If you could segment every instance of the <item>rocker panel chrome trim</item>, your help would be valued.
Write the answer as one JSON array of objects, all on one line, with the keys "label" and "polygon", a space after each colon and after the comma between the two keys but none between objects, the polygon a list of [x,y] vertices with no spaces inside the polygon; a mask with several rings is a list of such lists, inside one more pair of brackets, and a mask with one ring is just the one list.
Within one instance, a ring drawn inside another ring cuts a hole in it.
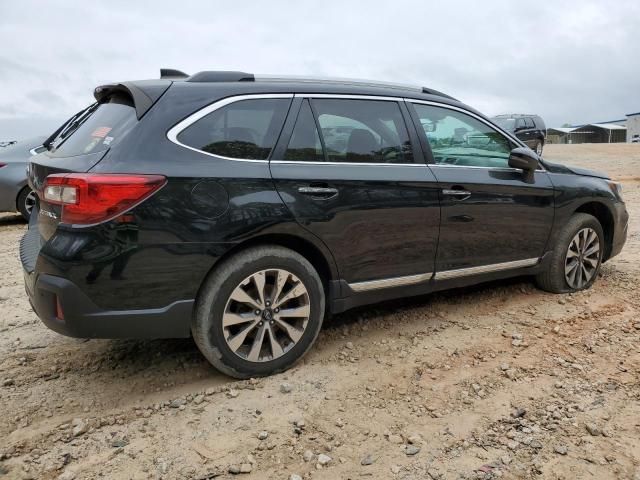
[{"label": "rocker panel chrome trim", "polygon": [[526,259],[495,264],[466,268],[442,271],[436,273],[435,280],[446,280],[460,277],[501,271],[536,266],[539,262],[539,258],[532,258],[530,259]]},{"label": "rocker panel chrome trim", "polygon": [[432,278],[436,280],[447,280],[462,277],[508,270],[536,266],[539,262],[540,258],[532,258],[527,259],[500,263],[445,271],[435,273],[429,272],[421,274],[360,282],[348,284],[351,290],[358,293],[373,290],[403,286],[412,285],[428,281]]},{"label": "rocker panel chrome trim", "polygon": [[432,271],[428,273],[407,276],[390,278],[377,280],[367,281],[349,284],[349,287],[355,292],[361,292],[380,289],[417,284],[429,280],[433,275]]}]

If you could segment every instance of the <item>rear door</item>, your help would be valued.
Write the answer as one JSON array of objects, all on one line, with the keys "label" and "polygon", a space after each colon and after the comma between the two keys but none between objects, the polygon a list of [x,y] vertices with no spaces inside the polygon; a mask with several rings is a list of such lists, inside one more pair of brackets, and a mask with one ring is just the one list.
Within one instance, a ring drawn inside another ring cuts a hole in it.
[{"label": "rear door", "polygon": [[440,217],[438,194],[434,177],[422,158],[415,129],[407,128],[408,115],[405,104],[394,98],[370,97],[312,96],[297,96],[298,114],[291,114],[271,161],[271,172],[280,195],[299,223],[319,237],[333,253],[342,277],[356,291],[421,282],[431,278],[434,267]]},{"label": "rear door", "polygon": [[[454,270],[482,267],[485,271],[521,266],[532,266],[544,253],[554,216],[553,186],[546,171],[540,169],[530,176],[508,166],[509,152],[517,145],[477,115],[454,107],[427,102],[413,101],[410,106],[432,162],[431,166],[441,189],[442,200],[441,204],[442,218],[436,266],[437,276],[455,276]],[[462,274],[475,272],[471,271],[456,272]]]}]

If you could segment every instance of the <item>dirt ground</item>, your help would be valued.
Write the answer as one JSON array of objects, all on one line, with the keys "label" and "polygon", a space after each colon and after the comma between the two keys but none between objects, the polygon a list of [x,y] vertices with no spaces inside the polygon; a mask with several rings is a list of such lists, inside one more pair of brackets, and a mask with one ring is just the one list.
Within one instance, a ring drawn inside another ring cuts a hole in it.
[{"label": "dirt ground", "polygon": [[325,325],[317,343],[305,360],[285,374],[252,381],[236,381],[219,374],[206,363],[191,340],[127,341],[69,339],[46,329],[34,315],[25,297],[17,244],[26,227],[15,215],[0,215],[0,478],[121,479],[199,479],[240,477],[262,479],[466,479],[471,478],[640,479],[640,196],[640,145],[549,145],[545,158],[607,171],[624,182],[624,193],[632,219],[624,252],[603,266],[601,278],[590,291],[569,295],[553,295],[537,290],[529,279],[521,278],[365,308],[339,315]]}]

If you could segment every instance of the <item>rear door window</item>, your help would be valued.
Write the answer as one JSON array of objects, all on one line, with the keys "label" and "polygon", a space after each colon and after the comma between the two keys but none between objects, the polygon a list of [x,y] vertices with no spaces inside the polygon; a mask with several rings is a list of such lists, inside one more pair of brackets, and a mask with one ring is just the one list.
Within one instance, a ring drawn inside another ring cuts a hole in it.
[{"label": "rear door window", "polygon": [[237,101],[211,112],[188,127],[178,134],[177,140],[186,145],[208,153],[228,158],[266,160],[269,156],[271,151],[275,144],[281,130],[291,99],[270,99],[254,99]]},{"label": "rear door window", "polygon": [[328,159],[332,162],[361,163],[413,163],[413,153],[405,123],[399,105],[392,101],[341,99],[313,99],[312,102],[324,142]]},{"label": "rear door window", "polygon": [[85,114],[78,117],[77,124],[73,126],[73,119],[61,135],[53,141],[51,155],[62,157],[68,157],[87,154],[92,154],[106,150],[124,137],[138,122],[134,108],[127,99],[114,97],[110,102],[90,107]]}]

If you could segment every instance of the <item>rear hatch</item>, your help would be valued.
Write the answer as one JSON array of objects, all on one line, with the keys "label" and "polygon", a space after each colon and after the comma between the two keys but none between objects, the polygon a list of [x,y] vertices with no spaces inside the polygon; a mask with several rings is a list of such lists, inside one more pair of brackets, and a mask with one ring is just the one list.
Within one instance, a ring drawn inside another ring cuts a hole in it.
[{"label": "rear hatch", "polygon": [[[32,213],[28,230],[21,243],[20,254],[27,276],[27,289],[33,283],[35,275],[29,275],[35,270],[36,262],[42,248],[55,234],[61,221],[62,206],[43,200],[43,187],[48,176],[55,174],[65,174],[70,173],[81,174],[89,171],[107,155],[109,151],[135,129],[139,121],[167,90],[172,82],[168,80],[144,80],[105,85],[95,88],[94,95],[97,102],[79,112],[68,120],[44,142],[46,151],[32,158],[29,168],[29,183],[38,194],[39,199]],[[61,233],[51,241],[68,243],[70,256],[74,247],[74,236]]]},{"label": "rear hatch", "polygon": [[87,172],[103,158],[111,148],[124,138],[136,125],[138,121],[133,103],[125,94],[112,95],[106,103],[96,103],[75,115],[44,143],[48,150],[32,158],[29,170],[29,181],[32,187],[39,195],[39,202],[33,212],[30,223],[30,229],[37,224],[37,229],[44,240],[48,240],[54,232],[60,220],[60,206],[48,203],[42,199],[42,191],[46,178],[52,174]]}]

